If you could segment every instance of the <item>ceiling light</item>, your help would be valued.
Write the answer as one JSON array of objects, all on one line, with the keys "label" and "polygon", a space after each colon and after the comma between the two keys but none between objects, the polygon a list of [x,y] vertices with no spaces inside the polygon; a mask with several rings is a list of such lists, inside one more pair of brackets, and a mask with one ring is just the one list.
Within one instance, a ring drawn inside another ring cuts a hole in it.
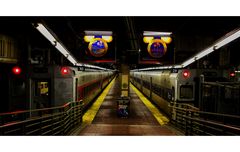
[{"label": "ceiling light", "polygon": [[39,23],[38,23],[36,27],[37,30],[45,37],[50,41],[52,45],[55,45],[56,40],[52,35],[43,24]]},{"label": "ceiling light", "polygon": [[227,44],[240,37],[240,29],[239,29],[235,31],[234,32],[234,33],[226,38],[222,40],[215,44],[216,48],[215,46],[215,49],[218,49]]},{"label": "ceiling light", "polygon": [[169,36],[173,33],[171,32],[160,32],[148,31],[144,31],[143,34],[143,36]]},{"label": "ceiling light", "polygon": [[85,35],[98,35],[107,36],[111,36],[112,35],[112,31],[84,31],[85,33]]}]

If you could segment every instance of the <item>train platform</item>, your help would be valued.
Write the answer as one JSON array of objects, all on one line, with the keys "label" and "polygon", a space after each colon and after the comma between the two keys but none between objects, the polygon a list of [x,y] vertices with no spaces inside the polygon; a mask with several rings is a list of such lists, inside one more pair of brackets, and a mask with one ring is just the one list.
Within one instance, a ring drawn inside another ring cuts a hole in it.
[{"label": "train platform", "polygon": [[183,134],[172,127],[168,123],[168,119],[164,115],[159,112],[157,108],[148,101],[135,87],[131,85],[130,90],[130,108],[128,117],[119,117],[117,114],[117,100],[120,95],[120,84],[118,80],[114,79],[105,89],[103,92],[83,116],[83,122],[80,127],[73,131],[71,135],[92,136],[108,136],[112,135],[121,136],[168,136],[168,135],[172,136],[183,135]]}]

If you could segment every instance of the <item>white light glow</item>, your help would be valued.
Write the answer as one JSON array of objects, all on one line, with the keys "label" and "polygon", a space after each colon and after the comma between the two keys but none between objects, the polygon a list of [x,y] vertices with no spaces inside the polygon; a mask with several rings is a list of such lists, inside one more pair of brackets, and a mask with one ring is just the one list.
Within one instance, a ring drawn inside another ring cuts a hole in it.
[{"label": "white light glow", "polygon": [[60,44],[59,42],[55,43],[58,45],[55,46],[59,51],[60,52],[74,65],[78,64],[77,63],[77,62],[70,54],[68,50],[64,48],[65,47],[61,45],[63,44]]},{"label": "white light glow", "polygon": [[143,36],[169,36],[173,33],[171,32],[160,32],[148,31],[144,31],[143,34]]},{"label": "white light glow", "polygon": [[183,68],[189,65],[190,64],[191,64],[197,60],[195,58],[191,58],[182,63],[182,66]]},{"label": "white light glow", "polygon": [[111,36],[112,35],[112,31],[84,31],[85,33],[85,35],[98,35],[107,36]]},{"label": "white light glow", "polygon": [[180,69],[178,68],[182,68],[182,65],[174,65],[173,68]]},{"label": "white light glow", "polygon": [[139,71],[143,71],[158,70],[170,69],[174,68],[176,69],[183,68],[183,66],[181,65],[169,65],[171,66],[167,66],[155,67],[146,68],[140,69],[136,69],[130,71],[132,72]]},{"label": "white light glow", "polygon": [[226,38],[215,44],[216,45],[215,49],[218,49],[227,44],[236,39],[240,37],[240,30],[237,30],[236,32]]},{"label": "white light glow", "polygon": [[195,56],[196,58],[196,60],[198,60],[207,55],[214,51],[213,47],[209,47],[211,48],[207,48],[207,49],[202,51]]}]

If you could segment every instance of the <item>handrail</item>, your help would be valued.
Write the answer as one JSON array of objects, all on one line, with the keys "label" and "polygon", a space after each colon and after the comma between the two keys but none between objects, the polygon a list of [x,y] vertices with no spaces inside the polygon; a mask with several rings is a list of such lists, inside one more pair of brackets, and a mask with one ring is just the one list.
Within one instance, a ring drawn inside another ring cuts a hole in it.
[{"label": "handrail", "polygon": [[171,108],[177,109],[180,110],[184,110],[190,112],[197,112],[201,114],[206,114],[218,116],[230,117],[240,119],[240,116],[227,114],[217,113],[212,112],[200,111],[193,109],[179,108],[181,107],[168,106]]},{"label": "handrail", "polygon": [[[0,126],[0,135],[64,135],[68,133],[71,129],[77,125],[82,122],[82,113],[83,103],[82,101],[78,101],[76,102],[69,102],[62,106],[60,106],[48,108],[29,110],[19,111],[15,112],[3,113],[0,115],[1,119],[0,118],[2,124]],[[18,119],[7,120],[7,119],[9,115],[16,115],[21,117]],[[31,117],[29,114],[31,111]]]},{"label": "handrail", "polygon": [[[184,106],[181,104],[177,104],[173,106],[168,106],[173,109],[172,110],[172,123],[184,131],[186,135],[240,135],[240,123],[239,125],[240,120],[240,116],[227,114],[200,111],[193,108],[189,108],[191,105],[188,106],[188,108],[183,108],[180,106]],[[225,123],[229,120],[230,121],[231,119],[231,122]],[[184,104],[185,107],[187,105],[185,104]]]},{"label": "handrail", "polygon": [[[10,115],[23,113],[36,112],[50,110],[62,108],[68,107],[67,106],[72,103],[74,102],[69,102],[67,103],[62,106],[58,106],[47,108],[36,109],[30,110],[26,110],[16,111],[12,112],[0,113],[0,116],[6,115]],[[76,102],[80,102],[82,101],[78,101]]]}]

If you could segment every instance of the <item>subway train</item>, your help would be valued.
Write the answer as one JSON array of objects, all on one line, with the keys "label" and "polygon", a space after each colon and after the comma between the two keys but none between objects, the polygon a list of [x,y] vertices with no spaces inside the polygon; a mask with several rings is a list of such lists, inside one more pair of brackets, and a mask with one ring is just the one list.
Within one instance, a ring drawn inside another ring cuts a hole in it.
[{"label": "subway train", "polygon": [[172,70],[146,71],[130,71],[130,82],[140,90],[166,114],[169,116],[171,115],[171,110],[169,107],[170,103],[186,103],[198,107],[199,89],[200,75],[204,76],[205,80],[210,81],[227,81],[223,76],[225,72],[221,70],[207,69],[170,69]]},{"label": "subway train", "polygon": [[[2,108],[1,112],[7,112],[23,110],[29,110],[52,107],[61,106],[69,102],[83,100],[84,107],[85,109],[90,105],[93,100],[107,85],[114,77],[114,71],[110,71],[90,69],[83,69],[82,67],[60,66],[54,65],[48,66],[44,66],[33,65],[21,69],[21,73],[17,74],[13,74],[9,77],[3,80],[7,82],[5,86],[1,87],[3,91],[5,87],[8,88],[5,94],[1,94],[1,96],[6,96],[7,100],[3,101],[7,104]],[[21,66],[18,67],[21,68]]]}]

